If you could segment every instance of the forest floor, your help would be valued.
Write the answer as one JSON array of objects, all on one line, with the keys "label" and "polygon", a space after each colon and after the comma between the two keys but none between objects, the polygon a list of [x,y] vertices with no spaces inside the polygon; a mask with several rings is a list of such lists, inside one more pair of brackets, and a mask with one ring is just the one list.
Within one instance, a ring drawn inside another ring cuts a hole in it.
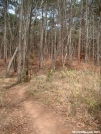
[{"label": "forest floor", "polygon": [[5,72],[2,66],[0,68],[0,134],[57,134],[90,133],[101,133],[101,94],[99,94],[100,85],[99,72],[96,68],[85,64],[83,64],[75,69],[69,70],[67,68],[61,69],[55,72],[51,71],[42,70],[37,73],[33,73],[32,76],[31,81],[27,83],[16,84],[16,75],[12,75],[9,79],[4,77]]}]

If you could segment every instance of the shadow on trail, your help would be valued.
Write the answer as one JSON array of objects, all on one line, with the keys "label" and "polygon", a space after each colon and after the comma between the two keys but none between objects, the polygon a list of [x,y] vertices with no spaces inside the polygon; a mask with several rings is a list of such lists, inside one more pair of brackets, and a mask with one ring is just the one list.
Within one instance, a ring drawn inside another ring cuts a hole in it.
[{"label": "shadow on trail", "polygon": [[9,89],[19,84],[20,83],[16,82],[8,86],[3,87],[6,89]]}]

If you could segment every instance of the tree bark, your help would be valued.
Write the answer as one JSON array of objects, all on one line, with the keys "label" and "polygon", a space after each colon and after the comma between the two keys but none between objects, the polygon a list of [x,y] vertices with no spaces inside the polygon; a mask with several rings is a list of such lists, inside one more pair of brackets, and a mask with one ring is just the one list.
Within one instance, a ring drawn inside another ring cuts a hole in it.
[{"label": "tree bark", "polygon": [[[4,8],[4,61],[5,69],[6,71],[7,65],[7,0],[4,0],[4,5],[5,3]],[[6,77],[6,72],[5,75]]]},{"label": "tree bark", "polygon": [[81,10],[79,11],[81,11],[80,18],[80,25],[79,32],[79,36],[78,49],[78,64],[80,64],[80,58],[81,46],[81,37],[82,33],[81,35],[82,29],[82,14],[83,6],[83,0],[81,4],[82,4],[81,6]]},{"label": "tree bark", "polygon": [[20,16],[19,29],[19,40],[18,53],[18,82],[21,82],[22,80],[21,76],[22,70],[21,62],[22,58],[22,27],[23,13],[23,0],[21,0],[21,5],[20,12]]},{"label": "tree bark", "polygon": [[18,47],[17,47],[9,63],[7,69],[6,73],[6,77],[9,77],[9,72],[14,59],[17,54],[18,50]]},{"label": "tree bark", "polygon": [[[27,46],[26,59],[26,81],[30,80],[29,79],[28,75],[29,77],[29,67],[30,53],[30,48],[31,50],[30,45],[30,39],[31,25],[32,15],[33,7],[33,1],[31,0],[31,4],[32,4],[31,6],[30,15],[29,19],[30,18],[29,22],[28,35],[28,42]],[[31,79],[31,76],[30,77]]]}]

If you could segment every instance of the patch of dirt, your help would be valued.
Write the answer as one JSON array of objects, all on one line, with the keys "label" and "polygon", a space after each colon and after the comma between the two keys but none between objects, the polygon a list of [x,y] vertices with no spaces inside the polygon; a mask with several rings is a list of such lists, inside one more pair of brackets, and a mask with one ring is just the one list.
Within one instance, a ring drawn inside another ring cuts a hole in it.
[{"label": "patch of dirt", "polygon": [[36,104],[34,101],[34,103],[31,101],[27,102],[24,103],[25,111],[28,113],[26,114],[30,114],[32,119],[33,119],[33,123],[35,128],[36,128],[38,134],[63,134],[72,133],[70,132],[69,131],[69,127],[68,129],[62,124],[57,115],[53,114],[50,110],[49,112],[49,108],[48,110],[47,107],[40,103],[36,102]]},{"label": "patch of dirt", "polygon": [[61,118],[50,111],[46,106],[41,103],[37,102],[35,102],[31,99],[29,95],[26,95],[26,90],[30,89],[30,84],[26,84],[22,85],[18,85],[9,89],[6,89],[5,98],[6,99],[4,104],[1,106],[0,111],[0,134],[65,134],[69,133],[71,134],[71,130],[70,129],[65,127],[65,125],[61,122]]}]

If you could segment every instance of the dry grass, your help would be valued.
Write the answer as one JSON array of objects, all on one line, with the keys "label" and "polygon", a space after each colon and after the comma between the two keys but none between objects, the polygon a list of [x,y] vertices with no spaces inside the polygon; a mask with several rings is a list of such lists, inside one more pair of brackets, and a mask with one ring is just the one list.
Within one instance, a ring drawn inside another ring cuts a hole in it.
[{"label": "dry grass", "polygon": [[[62,116],[62,121],[67,125],[73,126],[74,128],[79,130],[83,130],[87,129],[87,130],[91,129],[96,130],[101,130],[101,94],[99,94],[100,84],[99,74],[96,70],[94,66],[90,66],[92,71],[88,71],[87,65],[84,64],[83,66],[75,67],[78,70],[72,70],[62,69],[56,72],[54,72],[51,70],[47,72],[47,75],[42,75],[38,76],[34,75],[32,80],[29,84],[31,88],[27,90],[27,94],[31,94],[33,99],[37,100],[45,104],[55,112],[56,112]],[[3,74],[3,70],[0,74],[0,86],[1,84],[0,91],[0,106],[6,105],[5,94],[5,88],[2,88],[10,85],[16,81],[16,80],[15,76],[13,79],[7,78],[5,79]],[[43,71],[46,73],[47,70]],[[9,126],[6,130],[8,131]]]},{"label": "dry grass", "polygon": [[83,71],[69,70],[65,69],[57,72],[53,72],[52,70],[48,72],[46,77],[37,77],[37,76],[33,78],[32,83],[33,83],[31,89],[28,90],[29,93],[32,94],[33,98],[45,104],[51,108],[55,111],[62,115],[63,119],[63,122],[70,125],[74,125],[76,129],[83,129],[81,128],[90,129],[90,128],[97,129],[101,130],[101,96],[99,93],[99,74],[91,71],[86,71],[88,70]]}]

